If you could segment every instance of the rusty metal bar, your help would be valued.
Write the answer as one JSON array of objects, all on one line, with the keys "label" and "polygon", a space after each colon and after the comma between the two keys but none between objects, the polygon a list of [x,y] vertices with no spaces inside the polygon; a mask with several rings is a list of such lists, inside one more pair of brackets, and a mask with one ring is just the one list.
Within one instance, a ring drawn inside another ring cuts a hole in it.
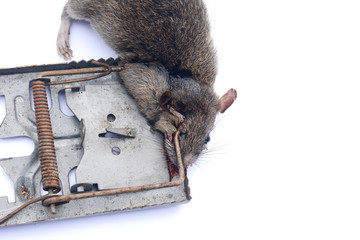
[{"label": "rusty metal bar", "polygon": [[93,60],[92,63],[103,67],[84,68],[78,69],[58,70],[42,72],[37,75],[37,78],[41,78],[53,76],[60,76],[67,75],[82,74],[97,73],[101,73],[96,75],[87,77],[72,79],[63,80],[51,82],[47,83],[47,85],[56,85],[72,83],[84,81],[87,81],[99,78],[107,75],[115,71],[117,72],[122,70],[125,68],[122,66],[109,66],[108,64],[100,62]]},{"label": "rusty metal bar", "polygon": [[28,206],[40,201],[44,199],[47,195],[43,195],[45,196],[41,196],[28,201],[28,202],[25,203],[9,214],[1,219],[0,220],[0,225],[2,224],[18,213],[22,210]]}]

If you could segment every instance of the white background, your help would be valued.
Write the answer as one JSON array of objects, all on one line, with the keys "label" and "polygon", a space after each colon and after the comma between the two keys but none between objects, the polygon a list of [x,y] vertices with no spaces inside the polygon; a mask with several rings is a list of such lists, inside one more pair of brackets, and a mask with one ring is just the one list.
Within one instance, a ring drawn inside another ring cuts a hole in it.
[{"label": "white background", "polygon": [[[220,116],[210,144],[212,151],[189,170],[189,176],[192,199],[188,204],[90,217],[1,228],[0,239],[71,239],[75,238],[128,239],[185,239],[336,239],[360,239],[360,80],[360,1],[340,0],[304,0],[300,1],[274,0],[231,1],[207,0],[213,35],[219,57],[219,72],[216,85],[217,94],[224,94],[231,86],[238,90],[238,100],[225,115]],[[0,5],[0,68],[28,65],[57,63],[63,61],[56,53],[55,43],[63,5],[66,1],[33,0],[9,1],[1,0]],[[73,24],[70,40],[75,60],[116,57],[112,51],[95,35],[87,23]],[[0,153],[5,151],[0,144]]]}]

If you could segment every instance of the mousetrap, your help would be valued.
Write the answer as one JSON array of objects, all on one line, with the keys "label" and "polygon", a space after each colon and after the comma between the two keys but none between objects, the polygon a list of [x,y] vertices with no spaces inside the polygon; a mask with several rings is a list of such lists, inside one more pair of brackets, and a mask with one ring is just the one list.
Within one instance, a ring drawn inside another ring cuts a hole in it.
[{"label": "mousetrap", "polygon": [[[33,140],[36,149],[28,156],[0,159],[0,165],[14,182],[15,194],[15,202],[9,202],[7,197],[0,197],[0,226],[12,225],[42,221],[68,218],[168,204],[186,202],[191,199],[185,170],[183,166],[177,137],[175,137],[175,146],[178,162],[178,172],[174,175],[163,151],[163,140],[161,134],[150,129],[145,119],[139,112],[135,102],[126,92],[117,71],[122,71],[118,60],[110,59],[96,61],[36,66],[6,69],[0,69],[0,96],[4,96],[6,105],[6,116],[0,124],[0,139],[24,136]],[[65,114],[59,103],[59,96],[65,97],[68,110],[71,114]],[[71,171],[75,172],[76,182],[71,182],[68,177]]]}]

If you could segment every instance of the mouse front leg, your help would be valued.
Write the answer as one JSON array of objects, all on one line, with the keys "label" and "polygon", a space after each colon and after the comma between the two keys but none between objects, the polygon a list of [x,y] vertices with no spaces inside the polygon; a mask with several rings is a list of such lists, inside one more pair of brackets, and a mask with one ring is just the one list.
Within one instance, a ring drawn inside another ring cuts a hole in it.
[{"label": "mouse front leg", "polygon": [[61,18],[61,24],[58,32],[57,41],[57,50],[60,56],[62,56],[65,60],[69,60],[73,57],[72,52],[70,48],[69,40],[70,28],[72,20],[71,19],[68,14],[66,10],[66,6],[65,5]]},{"label": "mouse front leg", "polygon": [[136,63],[125,64],[123,71],[119,72],[119,74],[128,92],[136,101],[140,111],[146,118],[153,129],[158,130],[166,135],[172,135],[176,130],[175,126],[177,119],[170,112],[165,109],[160,102],[164,93],[169,92],[170,87],[168,83],[169,75],[163,66],[159,64],[150,64],[148,65]]},{"label": "mouse front leg", "polygon": [[69,0],[64,7],[61,17],[61,22],[57,38],[57,48],[59,55],[63,57],[66,60],[70,60],[73,56],[71,48],[70,50],[69,37],[72,20],[84,20],[89,21],[89,13],[90,9],[97,9],[98,1],[86,0]]}]

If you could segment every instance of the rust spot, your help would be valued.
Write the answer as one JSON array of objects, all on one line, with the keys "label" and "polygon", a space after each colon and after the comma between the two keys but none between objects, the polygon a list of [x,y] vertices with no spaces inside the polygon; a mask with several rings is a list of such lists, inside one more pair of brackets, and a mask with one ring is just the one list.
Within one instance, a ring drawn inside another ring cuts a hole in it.
[{"label": "rust spot", "polygon": [[133,110],[133,109],[130,105],[126,105],[125,108],[127,110]]},{"label": "rust spot", "polygon": [[130,135],[131,137],[132,133],[131,129],[127,129],[127,130],[126,132],[129,137]]},{"label": "rust spot", "polygon": [[24,200],[27,200],[29,197],[30,196],[30,192],[25,186],[21,186],[21,190],[20,188],[21,192],[21,194]]}]

